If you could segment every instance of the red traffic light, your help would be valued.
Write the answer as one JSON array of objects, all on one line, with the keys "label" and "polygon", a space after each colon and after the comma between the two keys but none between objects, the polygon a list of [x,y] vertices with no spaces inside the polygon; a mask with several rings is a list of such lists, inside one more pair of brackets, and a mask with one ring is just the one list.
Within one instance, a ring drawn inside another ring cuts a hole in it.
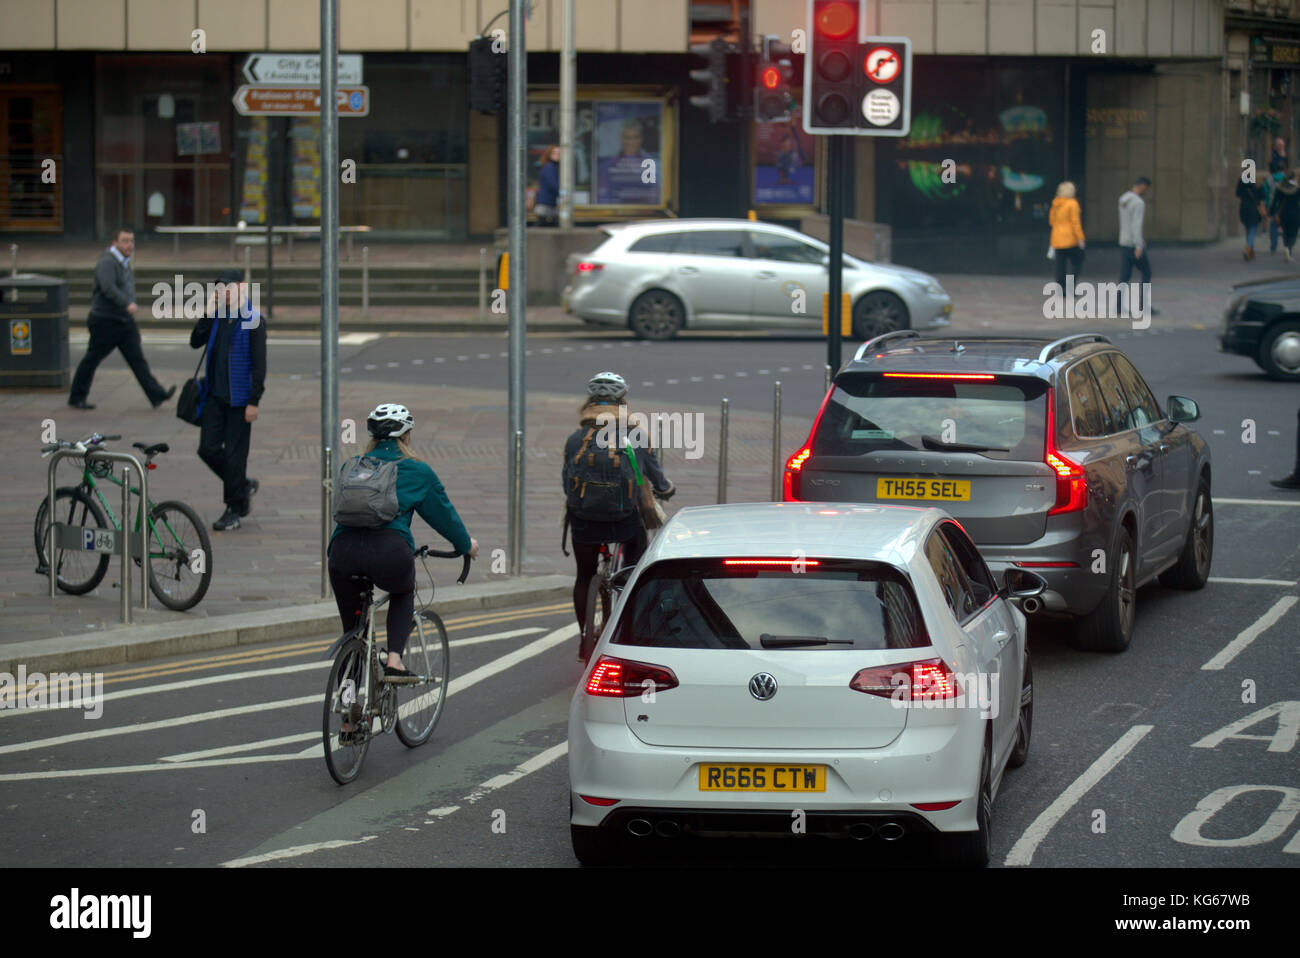
[{"label": "red traffic light", "polygon": [[823,4],[814,12],[814,27],[818,34],[833,39],[841,39],[849,35],[856,26],[857,15],[853,4],[839,0]]},{"label": "red traffic light", "polygon": [[762,70],[761,77],[761,82],[764,87],[770,90],[776,89],[779,85],[782,79],[781,72],[776,66],[769,66]]}]

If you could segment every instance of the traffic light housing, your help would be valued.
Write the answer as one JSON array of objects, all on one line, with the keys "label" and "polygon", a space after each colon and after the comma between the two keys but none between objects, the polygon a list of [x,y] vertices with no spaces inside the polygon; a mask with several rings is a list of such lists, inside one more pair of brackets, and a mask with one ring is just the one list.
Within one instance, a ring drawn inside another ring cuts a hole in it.
[{"label": "traffic light housing", "polygon": [[857,58],[866,0],[809,0],[809,35],[805,66],[803,124],[807,132],[817,134],[852,132],[857,126],[859,77]]},{"label": "traffic light housing", "polygon": [[759,122],[789,121],[792,103],[791,84],[793,72],[791,61],[784,54],[775,36],[764,37],[763,55],[757,66],[754,83],[753,116]]},{"label": "traffic light housing", "polygon": [[689,75],[692,80],[705,86],[705,92],[688,97],[690,103],[709,112],[711,122],[715,124],[727,118],[727,44],[720,38],[714,38],[709,47],[707,55],[707,68],[690,70]]},{"label": "traffic light housing", "polygon": [[488,114],[504,112],[506,108],[508,68],[506,54],[492,51],[493,40],[489,37],[478,37],[471,41],[469,48],[468,67],[469,109]]}]

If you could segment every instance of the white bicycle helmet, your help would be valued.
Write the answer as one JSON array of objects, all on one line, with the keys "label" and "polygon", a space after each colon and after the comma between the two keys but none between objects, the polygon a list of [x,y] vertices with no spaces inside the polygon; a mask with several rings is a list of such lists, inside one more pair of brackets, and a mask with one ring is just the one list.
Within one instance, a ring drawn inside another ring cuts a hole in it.
[{"label": "white bicycle helmet", "polygon": [[595,399],[618,400],[624,398],[628,391],[626,381],[618,374],[608,371],[599,373],[590,380],[587,385],[588,395]]},{"label": "white bicycle helmet", "polygon": [[367,417],[367,426],[371,435],[378,439],[396,438],[408,432],[414,426],[414,418],[406,407],[399,404],[385,403],[376,407]]}]

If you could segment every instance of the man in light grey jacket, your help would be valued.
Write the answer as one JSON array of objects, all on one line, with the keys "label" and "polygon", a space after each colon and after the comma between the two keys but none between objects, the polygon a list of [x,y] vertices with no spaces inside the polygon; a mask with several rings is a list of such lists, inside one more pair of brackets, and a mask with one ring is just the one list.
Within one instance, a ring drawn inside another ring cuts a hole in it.
[{"label": "man in light grey jacket", "polygon": [[[1134,266],[1140,271],[1143,285],[1151,284],[1151,270],[1143,233],[1145,205],[1142,195],[1151,187],[1151,181],[1143,176],[1139,176],[1130,190],[1121,195],[1118,202],[1119,220],[1119,244],[1122,256],[1122,264],[1119,282],[1123,287],[1129,283]],[[1135,310],[1141,312],[1143,304],[1139,295]],[[1154,315],[1159,313],[1153,308],[1149,311]]]}]

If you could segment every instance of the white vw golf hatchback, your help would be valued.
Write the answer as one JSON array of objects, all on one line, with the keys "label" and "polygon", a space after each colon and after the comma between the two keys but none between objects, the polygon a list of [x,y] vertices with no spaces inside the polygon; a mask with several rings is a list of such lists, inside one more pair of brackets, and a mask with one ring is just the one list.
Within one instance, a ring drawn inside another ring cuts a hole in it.
[{"label": "white vw golf hatchback", "polygon": [[571,833],[575,855],[586,864],[618,862],[640,847],[677,837],[784,832],[892,841],[910,832],[932,836],[942,859],[982,867],[989,859],[991,807],[1005,769],[1025,762],[1031,733],[1032,687],[1024,617],[1006,598],[1036,594],[1045,584],[1035,574],[1013,569],[1000,590],[961,525],[939,509],[835,503],[745,503],[683,509],[669,521],[629,577],[572,700],[569,722]]}]

